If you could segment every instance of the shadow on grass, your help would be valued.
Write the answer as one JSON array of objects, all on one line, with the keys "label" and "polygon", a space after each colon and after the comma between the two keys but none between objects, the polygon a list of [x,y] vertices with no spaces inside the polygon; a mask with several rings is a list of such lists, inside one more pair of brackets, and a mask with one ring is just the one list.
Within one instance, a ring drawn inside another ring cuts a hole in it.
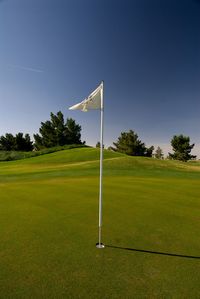
[{"label": "shadow on grass", "polygon": [[200,256],[196,256],[184,255],[172,253],[162,252],[153,251],[140,249],[130,248],[116,246],[110,245],[105,245],[105,247],[123,250],[138,252],[150,254],[154,254],[159,255],[169,256],[183,258],[196,259],[200,259]]}]

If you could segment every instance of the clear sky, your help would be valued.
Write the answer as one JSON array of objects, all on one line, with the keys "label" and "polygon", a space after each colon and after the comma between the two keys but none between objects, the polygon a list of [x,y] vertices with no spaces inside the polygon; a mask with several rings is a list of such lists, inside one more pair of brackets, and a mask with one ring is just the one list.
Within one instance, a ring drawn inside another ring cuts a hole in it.
[{"label": "clear sky", "polygon": [[180,134],[189,135],[192,143],[196,143],[194,154],[200,155],[200,1],[195,0],[38,0],[0,0],[0,134],[22,132],[32,134],[37,133],[40,126],[40,122],[49,119],[51,111],[55,113],[60,110],[64,113],[65,117],[73,117],[82,127],[82,140],[86,140],[86,144],[95,145],[99,138],[100,119],[98,110],[85,113],[78,111],[68,111],[68,107],[82,100],[104,79],[105,85],[105,142],[106,146],[112,145],[122,131],[132,129],[137,132],[141,140],[148,145],[160,145],[166,152],[170,150],[170,140],[174,134]]}]

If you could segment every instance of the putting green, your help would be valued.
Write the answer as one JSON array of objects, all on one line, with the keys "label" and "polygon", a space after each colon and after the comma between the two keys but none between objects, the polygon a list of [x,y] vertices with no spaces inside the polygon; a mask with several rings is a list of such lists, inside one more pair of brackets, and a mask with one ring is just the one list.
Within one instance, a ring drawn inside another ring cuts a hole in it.
[{"label": "putting green", "polygon": [[184,163],[172,161],[162,161],[149,158],[129,157],[123,155],[105,151],[103,203],[103,241],[107,245],[105,249],[95,249],[98,233],[98,213],[99,151],[90,147],[63,151],[18,161],[0,163],[0,298],[200,298],[200,239],[199,235],[200,227],[200,163]]}]

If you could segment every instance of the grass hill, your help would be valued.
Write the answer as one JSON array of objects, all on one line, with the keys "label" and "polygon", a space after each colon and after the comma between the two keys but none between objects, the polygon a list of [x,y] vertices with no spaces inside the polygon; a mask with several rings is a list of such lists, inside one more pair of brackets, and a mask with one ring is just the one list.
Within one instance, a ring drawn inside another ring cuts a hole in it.
[{"label": "grass hill", "polygon": [[73,144],[71,145],[60,146],[49,148],[48,148],[38,151],[33,151],[27,152],[21,151],[23,152],[17,151],[6,151],[0,150],[0,162],[5,161],[11,161],[23,159],[39,156],[55,152],[68,149],[77,148],[88,147],[84,145],[73,145]]},{"label": "grass hill", "polygon": [[200,238],[198,237],[200,228],[199,214],[200,210],[200,167],[199,163],[185,163],[173,161],[165,161],[140,157],[131,157],[104,150],[103,226],[103,238],[106,248],[102,250],[96,249],[98,227],[99,150],[92,148],[76,148],[16,161],[0,162],[0,232],[1,236],[0,249],[0,298],[193,298],[199,298],[200,262]]}]

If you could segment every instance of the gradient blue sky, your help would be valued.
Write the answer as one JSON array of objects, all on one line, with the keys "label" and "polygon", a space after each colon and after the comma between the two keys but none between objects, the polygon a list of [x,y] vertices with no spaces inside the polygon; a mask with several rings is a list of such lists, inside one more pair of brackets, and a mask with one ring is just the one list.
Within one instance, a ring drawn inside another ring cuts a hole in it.
[{"label": "gradient blue sky", "polygon": [[196,145],[193,153],[200,154],[200,14],[200,1],[196,0],[60,0],[1,0],[0,5],[0,134],[23,132],[32,134],[38,132],[40,122],[48,119],[51,111],[55,113],[60,110],[64,113],[65,117],[73,117],[82,127],[82,140],[86,140],[87,144],[95,145],[99,138],[99,130],[100,120],[98,111],[91,111],[87,113],[76,111],[68,111],[68,107],[80,101],[88,95],[103,79],[105,83],[105,145],[110,146],[122,132],[133,128],[147,145],[160,145],[166,152],[170,150],[170,140],[174,134],[187,134]]}]

